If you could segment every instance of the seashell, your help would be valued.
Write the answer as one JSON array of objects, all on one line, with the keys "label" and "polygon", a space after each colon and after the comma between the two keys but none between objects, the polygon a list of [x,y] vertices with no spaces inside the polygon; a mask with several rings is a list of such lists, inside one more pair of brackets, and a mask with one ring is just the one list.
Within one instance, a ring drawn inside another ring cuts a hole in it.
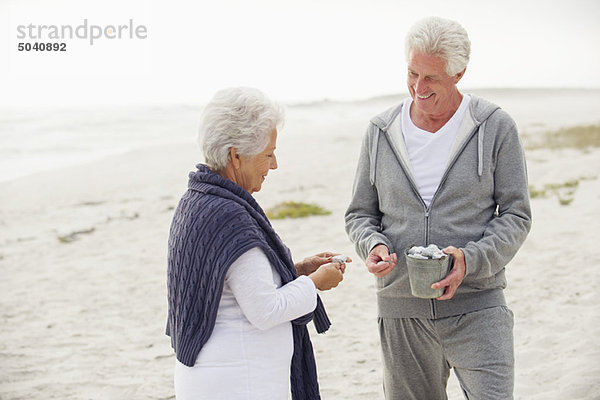
[{"label": "seashell", "polygon": [[419,246],[414,246],[408,250],[408,256],[417,259],[442,259],[445,255],[435,244],[431,244],[426,247],[427,248]]},{"label": "seashell", "polygon": [[347,259],[347,256],[343,255],[339,255],[332,257],[332,262],[335,263],[345,264]]},{"label": "seashell", "polygon": [[432,258],[435,252],[436,251],[429,248],[425,248],[420,254],[428,258]]}]

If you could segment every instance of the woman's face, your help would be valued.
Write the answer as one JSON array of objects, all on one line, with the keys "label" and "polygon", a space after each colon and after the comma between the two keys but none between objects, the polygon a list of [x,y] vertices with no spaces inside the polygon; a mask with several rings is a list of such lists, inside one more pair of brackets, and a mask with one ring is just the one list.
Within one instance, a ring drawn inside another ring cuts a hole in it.
[{"label": "woman's face", "polygon": [[277,162],[275,154],[277,131],[275,128],[270,134],[268,143],[266,147],[261,153],[248,157],[241,155],[239,156],[240,162],[239,176],[237,182],[240,186],[251,194],[260,190],[269,170],[277,168]]}]

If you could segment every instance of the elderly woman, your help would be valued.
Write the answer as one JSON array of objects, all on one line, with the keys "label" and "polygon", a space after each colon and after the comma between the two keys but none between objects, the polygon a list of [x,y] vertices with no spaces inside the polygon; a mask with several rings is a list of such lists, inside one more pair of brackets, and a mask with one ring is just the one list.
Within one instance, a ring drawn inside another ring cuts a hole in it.
[{"label": "elderly woman", "polygon": [[288,399],[291,387],[292,399],[319,399],[314,357],[306,324],[312,319],[319,334],[326,331],[330,324],[316,291],[334,288],[343,279],[344,263],[331,263],[333,253],[321,253],[294,265],[287,247],[281,242],[264,213],[251,194],[260,190],[269,170],[278,168],[275,154],[277,130],[283,119],[281,109],[257,89],[234,88],[219,91],[205,108],[200,134],[206,165],[201,164],[189,176],[189,186],[176,209],[171,228],[168,251],[168,314],[167,331],[176,354],[175,387],[177,399]]}]

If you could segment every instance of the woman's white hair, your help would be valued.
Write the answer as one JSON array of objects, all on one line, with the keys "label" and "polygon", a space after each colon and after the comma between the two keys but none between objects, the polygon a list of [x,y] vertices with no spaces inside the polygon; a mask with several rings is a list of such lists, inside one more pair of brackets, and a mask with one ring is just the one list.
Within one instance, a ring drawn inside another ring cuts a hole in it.
[{"label": "woman's white hair", "polygon": [[236,87],[219,90],[204,108],[198,138],[198,142],[203,152],[206,164],[215,171],[219,171],[225,168],[230,158],[230,149],[235,147],[239,154],[249,157],[257,154],[265,149],[269,141],[269,135],[273,130],[282,125],[284,116],[283,109],[279,104],[274,102],[258,89],[243,87]]},{"label": "woman's white hair", "polygon": [[453,76],[464,70],[469,62],[471,42],[465,29],[458,23],[454,21],[437,17],[428,17],[416,23],[409,31],[406,37],[405,44],[405,53],[407,61],[413,51],[421,52],[426,54],[439,56],[446,60],[446,72],[449,76]]}]

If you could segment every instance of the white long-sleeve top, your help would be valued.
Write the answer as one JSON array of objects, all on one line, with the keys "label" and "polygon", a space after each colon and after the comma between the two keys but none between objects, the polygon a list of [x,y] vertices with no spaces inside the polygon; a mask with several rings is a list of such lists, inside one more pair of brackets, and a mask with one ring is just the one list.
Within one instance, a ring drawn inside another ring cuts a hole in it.
[{"label": "white long-sleeve top", "polygon": [[317,302],[316,289],[310,277],[302,276],[283,286],[279,275],[271,265],[261,248],[253,248],[242,255],[232,264],[227,272],[213,332],[199,354],[194,367],[188,367],[177,361],[175,371],[175,390],[177,399],[245,400],[288,399],[290,366],[293,352],[293,341],[291,321],[314,310]]}]

